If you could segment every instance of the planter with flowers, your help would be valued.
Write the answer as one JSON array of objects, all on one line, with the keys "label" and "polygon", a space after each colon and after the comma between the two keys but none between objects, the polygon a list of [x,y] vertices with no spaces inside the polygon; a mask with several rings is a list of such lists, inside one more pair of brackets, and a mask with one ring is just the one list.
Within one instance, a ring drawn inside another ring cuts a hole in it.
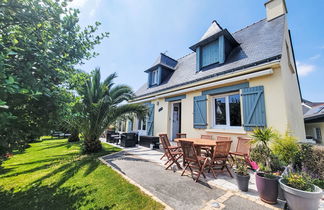
[{"label": "planter with flowers", "polygon": [[250,177],[246,163],[244,160],[237,160],[236,163],[236,168],[234,169],[235,173],[235,177],[237,182],[238,188],[242,191],[247,192],[248,190],[249,183]]},{"label": "planter with flowers", "polygon": [[289,209],[294,210],[318,210],[320,200],[322,196],[322,189],[317,186],[313,184],[311,179],[308,175],[300,173],[291,173],[287,176],[285,176],[279,180],[280,185],[284,193],[287,203]]},{"label": "planter with flowers", "polygon": [[280,173],[283,169],[281,166],[280,162],[277,157],[273,153],[269,146],[272,140],[274,140],[278,135],[270,128],[256,128],[253,132],[251,136],[252,138],[251,142],[253,146],[251,153],[251,157],[253,161],[256,161],[259,166],[259,170],[256,173],[256,184],[259,195],[262,201],[267,202],[265,203],[273,204],[277,203],[278,191],[278,181]]}]

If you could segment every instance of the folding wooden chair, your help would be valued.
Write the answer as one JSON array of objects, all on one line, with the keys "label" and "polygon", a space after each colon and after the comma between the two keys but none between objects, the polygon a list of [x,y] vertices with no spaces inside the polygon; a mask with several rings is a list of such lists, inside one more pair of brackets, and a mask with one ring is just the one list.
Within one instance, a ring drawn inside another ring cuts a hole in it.
[{"label": "folding wooden chair", "polygon": [[[227,136],[217,136],[216,139],[216,141],[231,141],[231,137]],[[212,157],[213,152],[214,148],[208,148],[207,151],[208,154],[206,155]]]},{"label": "folding wooden chair", "polygon": [[215,170],[221,170],[223,173],[223,171],[225,167],[227,171],[232,178],[234,178],[233,177],[229,169],[227,164],[228,160],[229,152],[231,145],[232,141],[224,140],[226,141],[217,141],[213,153],[211,160],[210,169],[213,173],[214,177],[216,178]]},{"label": "folding wooden chair", "polygon": [[237,145],[236,150],[235,152],[230,152],[229,154],[234,163],[235,161],[234,157],[238,156],[243,157],[247,164],[251,166],[250,161],[251,163],[250,157],[249,159],[250,146],[249,142],[251,139],[246,138],[238,137],[238,141]]},{"label": "folding wooden chair", "polygon": [[176,136],[176,138],[186,138],[187,134],[183,133],[177,133]]},{"label": "folding wooden chair", "polygon": [[217,138],[216,139],[220,141],[231,141],[231,137],[229,136],[217,136]]},{"label": "folding wooden chair", "polygon": [[164,146],[162,141],[161,140],[161,137],[162,135],[165,140],[166,138],[166,142],[165,142],[167,147],[171,150],[172,150],[172,151],[181,149],[181,147],[179,146],[171,146],[170,141],[169,142],[167,134],[160,134],[159,137],[160,135],[160,140],[161,142],[164,150],[164,153],[160,159],[161,161],[165,156],[166,158],[166,154]]},{"label": "folding wooden chair", "polygon": [[[205,174],[203,172],[206,166],[209,162],[209,159],[205,157],[199,156],[198,157],[197,152],[194,146],[194,143],[189,141],[180,141],[181,147],[182,147],[183,157],[185,161],[185,167],[181,175],[182,177],[187,168],[189,168],[191,172],[192,178],[197,182],[201,174],[206,178]],[[194,173],[198,174],[197,175],[196,179],[194,179]],[[196,169],[195,171],[192,169]]]},{"label": "folding wooden chair", "polygon": [[213,140],[212,135],[201,135],[201,139],[208,139],[212,140],[212,138]]},{"label": "folding wooden chair", "polygon": [[[202,146],[201,149],[201,150],[205,150],[206,152],[206,156],[208,156],[208,151],[212,150],[211,149],[211,148],[206,146]],[[212,135],[201,135],[201,139],[207,139],[212,140],[212,138],[213,140]]]},{"label": "folding wooden chair", "polygon": [[168,160],[166,161],[165,165],[167,165],[166,170],[170,168],[173,164],[176,164],[179,169],[182,169],[178,161],[183,155],[182,151],[177,147],[175,147],[169,146],[170,143],[168,139],[166,134],[159,134],[160,140],[164,148],[165,154],[165,158],[166,156]]}]

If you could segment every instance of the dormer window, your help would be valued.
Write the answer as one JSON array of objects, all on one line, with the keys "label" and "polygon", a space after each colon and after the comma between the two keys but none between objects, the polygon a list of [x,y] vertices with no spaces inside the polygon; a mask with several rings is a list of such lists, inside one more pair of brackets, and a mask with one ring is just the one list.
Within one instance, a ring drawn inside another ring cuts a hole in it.
[{"label": "dormer window", "polygon": [[199,42],[189,48],[196,52],[196,72],[207,70],[214,67],[225,63],[226,58],[229,54],[233,48],[239,45],[233,37],[228,31],[227,29],[223,29],[216,21],[213,21],[211,25],[199,41]]},{"label": "dormer window", "polygon": [[152,77],[152,81],[151,79],[152,83],[150,84],[155,85],[158,83],[158,70],[153,70],[151,75]]},{"label": "dormer window", "polygon": [[151,68],[148,69],[144,71],[149,74],[148,75],[148,88],[157,86],[163,84],[165,81],[166,83],[175,70],[175,68],[178,62],[174,59],[162,53],[161,53]]},{"label": "dormer window", "polygon": [[202,47],[201,50],[201,67],[205,67],[219,62],[219,45],[217,41],[215,41],[210,43],[209,43]]}]

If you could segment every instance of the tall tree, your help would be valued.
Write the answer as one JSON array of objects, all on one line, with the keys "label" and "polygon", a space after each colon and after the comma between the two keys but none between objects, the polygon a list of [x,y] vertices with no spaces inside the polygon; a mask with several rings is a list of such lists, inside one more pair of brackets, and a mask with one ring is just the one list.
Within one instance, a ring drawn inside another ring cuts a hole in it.
[{"label": "tall tree", "polygon": [[66,0],[1,0],[0,5],[0,127],[0,155],[15,149],[22,149],[28,141],[44,134],[51,128],[51,124],[58,116],[57,112],[62,103],[66,103],[65,93],[69,80],[76,72],[74,66],[97,55],[93,50],[95,45],[99,44],[109,34],[105,33],[100,34],[96,32],[100,23],[96,22],[94,26],[88,26],[82,30],[78,23],[78,17],[79,11],[75,9],[68,9]]},{"label": "tall tree", "polygon": [[126,104],[127,101],[133,98],[134,94],[130,87],[126,85],[115,85],[113,81],[116,77],[116,72],[110,75],[101,83],[101,78],[100,69],[95,69],[92,73],[90,78],[78,92],[82,99],[81,108],[80,113],[84,114],[80,122],[81,127],[81,131],[84,137],[84,149],[86,153],[90,153],[100,151],[102,147],[99,138],[100,136],[107,127],[114,124],[119,117],[128,114],[134,113],[141,117],[145,116],[147,110],[145,106],[137,104]]}]

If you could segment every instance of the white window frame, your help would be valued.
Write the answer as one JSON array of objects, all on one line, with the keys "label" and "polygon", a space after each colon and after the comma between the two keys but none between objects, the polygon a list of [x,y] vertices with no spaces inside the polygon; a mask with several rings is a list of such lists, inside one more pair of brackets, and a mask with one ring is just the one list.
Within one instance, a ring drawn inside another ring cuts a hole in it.
[{"label": "white window frame", "polygon": [[152,73],[152,85],[153,85],[157,84],[158,80],[158,70],[153,70]]},{"label": "white window frame", "polygon": [[[240,95],[240,93],[238,92],[232,92],[230,93],[217,95],[213,95],[211,99],[212,99],[211,113],[212,115],[212,128],[217,129],[242,129],[243,127],[243,125],[239,126],[230,126],[230,115],[229,100],[229,96],[234,95]],[[225,98],[225,102],[226,118],[226,125],[217,125],[216,123],[216,119],[215,100],[218,98]],[[243,122],[242,117],[242,106],[240,106],[241,114],[241,123]],[[241,103],[241,96],[240,98],[240,105]]]}]

